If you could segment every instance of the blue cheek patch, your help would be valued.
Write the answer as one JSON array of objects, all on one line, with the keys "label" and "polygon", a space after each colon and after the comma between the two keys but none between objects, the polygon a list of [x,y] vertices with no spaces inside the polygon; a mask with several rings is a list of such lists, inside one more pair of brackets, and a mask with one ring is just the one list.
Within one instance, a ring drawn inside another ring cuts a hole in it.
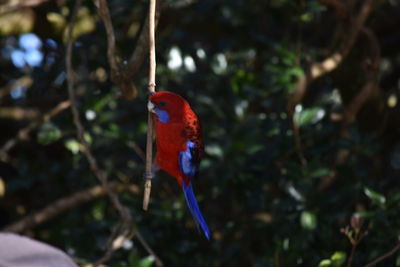
[{"label": "blue cheek patch", "polygon": [[160,122],[163,123],[168,123],[169,121],[169,115],[167,111],[159,109],[160,108],[155,108],[155,111]]},{"label": "blue cheek patch", "polygon": [[189,141],[186,143],[187,147],[186,150],[179,153],[179,165],[180,169],[185,175],[190,176],[194,176],[196,172],[197,168],[196,167],[193,163],[192,161],[193,157],[190,149],[195,147],[195,146],[194,142]]}]

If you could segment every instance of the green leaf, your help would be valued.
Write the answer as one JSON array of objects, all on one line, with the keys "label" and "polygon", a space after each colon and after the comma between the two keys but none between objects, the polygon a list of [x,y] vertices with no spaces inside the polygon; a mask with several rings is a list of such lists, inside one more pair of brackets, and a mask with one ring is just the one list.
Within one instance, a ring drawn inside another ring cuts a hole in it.
[{"label": "green leaf", "polygon": [[93,143],[92,142],[92,138],[90,134],[85,132],[84,135],[84,140],[89,144]]},{"label": "green leaf", "polygon": [[214,156],[218,158],[222,158],[224,154],[224,152],[222,148],[218,145],[214,144],[210,144],[205,147],[205,150],[209,155]]},{"label": "green leaf", "polygon": [[373,203],[383,206],[386,202],[386,200],[385,196],[369,188],[365,187],[364,188],[364,193],[365,193],[367,197],[371,199]]},{"label": "green leaf", "polygon": [[347,255],[345,252],[341,251],[336,251],[331,257],[332,265],[335,267],[339,267],[343,265],[345,263]]},{"label": "green leaf", "polygon": [[66,140],[64,144],[66,148],[72,152],[73,154],[77,154],[80,150],[80,143],[75,139],[70,139]]},{"label": "green leaf", "polygon": [[155,259],[153,256],[149,256],[147,257],[146,257],[140,260],[139,263],[138,267],[149,267],[154,263]]},{"label": "green leaf", "polygon": [[330,259],[326,259],[322,260],[319,264],[318,267],[328,267],[332,266],[332,263]]},{"label": "green leaf", "polygon": [[97,202],[92,209],[92,215],[96,220],[101,221],[103,220],[105,215],[104,213],[105,209],[104,204],[103,202]]},{"label": "green leaf", "polygon": [[262,150],[264,148],[262,147],[264,146],[260,145],[254,144],[256,145],[251,145],[247,148],[247,152],[250,154],[253,154],[257,152]]},{"label": "green leaf", "polygon": [[93,107],[92,108],[96,113],[102,111],[106,106],[107,105],[114,99],[112,94],[107,94],[107,95],[100,99],[96,101]]},{"label": "green leaf", "polygon": [[296,111],[294,117],[295,122],[299,125],[302,126],[315,123],[319,121],[324,117],[325,113],[324,109],[323,109],[319,107],[311,108],[302,110],[301,106],[297,106],[300,108],[296,108]]},{"label": "green leaf", "polygon": [[269,129],[267,133],[267,135],[268,137],[273,136],[279,135],[280,133],[280,129],[278,127],[274,127],[270,129]]},{"label": "green leaf", "polygon": [[307,211],[303,211],[301,215],[300,220],[301,226],[305,229],[309,230],[313,230],[316,228],[317,224],[317,220],[316,216],[313,212]]},{"label": "green leaf", "polygon": [[139,260],[140,260],[136,252],[133,252],[129,254],[128,259],[129,266],[134,267],[140,266],[139,265]]},{"label": "green leaf", "polygon": [[400,265],[400,257],[399,255],[396,259],[396,267],[399,267]]},{"label": "green leaf", "polygon": [[46,122],[42,124],[42,125],[39,129],[37,136],[37,140],[39,143],[43,145],[47,145],[56,141],[60,139],[62,135],[62,134],[59,128],[54,124],[50,122]]},{"label": "green leaf", "polygon": [[300,16],[300,21],[304,22],[308,22],[312,20],[313,18],[313,14],[311,13],[305,13]]},{"label": "green leaf", "polygon": [[319,168],[315,170],[314,170],[310,173],[310,177],[313,178],[318,178],[322,177],[327,176],[331,173],[331,170],[327,168]]}]

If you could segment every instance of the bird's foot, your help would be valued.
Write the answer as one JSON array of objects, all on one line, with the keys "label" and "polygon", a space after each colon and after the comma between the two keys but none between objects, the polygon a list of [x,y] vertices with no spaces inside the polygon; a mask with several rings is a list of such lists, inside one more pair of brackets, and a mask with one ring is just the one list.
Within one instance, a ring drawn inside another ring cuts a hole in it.
[{"label": "bird's foot", "polygon": [[159,170],[160,170],[160,168],[158,164],[154,163],[152,166],[151,171],[150,173],[145,172],[144,177],[146,179],[151,179],[155,177],[155,173]]}]

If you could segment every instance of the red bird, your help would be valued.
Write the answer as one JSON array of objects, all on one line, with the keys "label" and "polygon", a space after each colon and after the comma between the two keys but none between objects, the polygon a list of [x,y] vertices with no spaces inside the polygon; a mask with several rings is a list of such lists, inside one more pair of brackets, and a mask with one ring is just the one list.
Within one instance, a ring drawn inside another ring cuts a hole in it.
[{"label": "red bird", "polygon": [[210,239],[210,232],[198,206],[193,190],[191,182],[192,177],[197,176],[200,162],[204,152],[204,147],[202,139],[201,127],[197,117],[186,100],[177,94],[167,91],[153,93],[150,97],[148,105],[149,110],[154,113],[157,150],[156,161],[159,167],[174,177],[182,188],[185,196],[188,207],[199,230],[201,228],[207,239]]}]

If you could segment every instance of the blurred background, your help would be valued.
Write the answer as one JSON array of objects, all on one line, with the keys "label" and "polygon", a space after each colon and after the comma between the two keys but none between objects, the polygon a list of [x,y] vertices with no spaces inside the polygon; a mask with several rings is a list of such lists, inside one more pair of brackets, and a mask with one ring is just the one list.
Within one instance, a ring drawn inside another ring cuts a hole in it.
[{"label": "blurred background", "polygon": [[[107,56],[107,36],[103,22],[93,1],[85,0],[79,9],[73,33],[73,62],[76,102],[85,132],[84,136],[100,168],[105,171],[124,205],[129,208],[136,229],[165,266],[363,266],[396,247],[400,231],[399,208],[400,138],[400,0],[257,0],[166,0],[158,2],[160,15],[157,31],[157,90],[168,90],[180,94],[188,100],[202,122],[206,148],[199,178],[194,181],[194,188],[202,211],[213,234],[210,243],[198,233],[179,187],[167,174],[160,172],[154,178],[149,212],[142,211],[142,195],[147,117],[148,56],[141,42],[141,33],[146,27],[148,1],[109,0],[108,4],[116,37],[116,57],[121,66],[129,65],[133,52],[139,55],[132,70],[127,71],[128,87],[112,78]],[[67,30],[75,1],[61,0],[0,1],[0,228],[23,233],[62,249],[80,264],[92,263],[104,254],[104,247],[119,219],[118,213],[105,195],[91,192],[100,185],[82,151],[68,100],[66,61]],[[153,258],[136,235],[122,245],[105,264],[109,266],[156,266]],[[55,215],[28,221],[19,229],[15,223],[46,208]],[[400,266],[400,256],[394,252],[378,266]]]}]

